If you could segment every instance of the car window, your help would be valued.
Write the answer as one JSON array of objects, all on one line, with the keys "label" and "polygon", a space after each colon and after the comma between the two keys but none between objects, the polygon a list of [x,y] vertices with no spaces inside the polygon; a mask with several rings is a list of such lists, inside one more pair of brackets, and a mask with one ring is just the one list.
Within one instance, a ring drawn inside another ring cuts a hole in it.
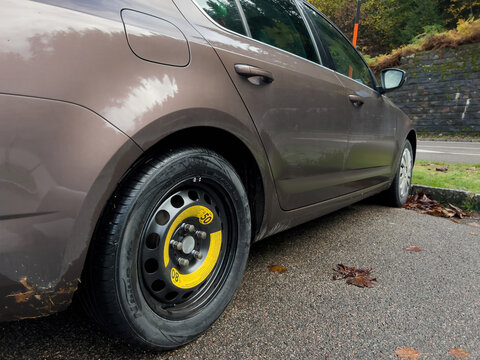
[{"label": "car window", "polygon": [[241,17],[239,10],[236,4],[235,0],[196,0],[200,7],[215,21],[220,25],[235,32],[246,35],[246,33]]},{"label": "car window", "polygon": [[244,12],[253,38],[315,62],[319,62],[313,43],[302,16],[299,11],[294,2],[290,0],[240,0]]},{"label": "car window", "polygon": [[307,14],[312,21],[316,30],[324,45],[330,54],[333,62],[334,70],[340,73],[366,85],[370,87],[375,88],[372,77],[368,68],[358,53],[347,39],[333,26],[325,19],[315,11],[306,5],[305,7]]}]

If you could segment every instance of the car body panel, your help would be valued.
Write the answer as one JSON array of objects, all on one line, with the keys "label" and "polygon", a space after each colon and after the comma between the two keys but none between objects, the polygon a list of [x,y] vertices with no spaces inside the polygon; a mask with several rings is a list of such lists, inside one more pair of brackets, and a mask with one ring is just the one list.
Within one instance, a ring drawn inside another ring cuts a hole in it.
[{"label": "car body panel", "polygon": [[[376,99],[389,107],[396,124],[396,145],[382,143],[391,129],[376,129],[377,146],[390,150],[395,146],[396,158],[388,174],[384,160],[380,181],[356,187],[345,183],[362,180],[343,171],[349,155],[355,151],[365,154],[371,150],[363,144],[359,133],[356,148],[349,145],[350,114],[352,110],[346,88],[336,73],[319,65],[230,32],[214,24],[189,0],[144,1],[102,0],[91,2],[56,0],[29,1],[4,0],[0,27],[0,245],[0,321],[45,315],[64,309],[70,301],[77,286],[90,241],[103,208],[122,178],[139,158],[146,156],[161,142],[170,136],[189,129],[219,129],[236,137],[251,153],[259,169],[264,189],[264,218],[252,240],[256,241],[345,206],[388,187],[400,160],[399,149],[412,128],[411,121],[384,96]],[[285,88],[292,79],[309,84],[313,96],[307,97],[298,84],[294,98],[279,96],[284,105],[262,109],[261,98],[280,95],[279,88],[257,89],[236,74],[232,67],[239,57],[255,65],[265,66],[270,60],[275,67],[276,83]],[[131,47],[121,16],[122,8],[151,20],[143,28],[137,19],[127,21],[130,36],[147,35]],[[177,43],[183,48],[167,55],[157,50],[161,45],[173,49]],[[329,161],[322,165],[307,153],[313,153]],[[326,116],[335,103],[339,109],[334,117]],[[302,97],[309,103],[305,109],[299,105]],[[338,93],[343,100],[333,100],[332,93]],[[165,30],[151,31],[155,23]],[[264,52],[258,59],[248,54]],[[322,78],[329,84],[321,89]],[[293,159],[303,165],[296,166]]]},{"label": "car body panel", "polygon": [[376,91],[352,79],[339,75],[340,79],[345,86],[346,98],[350,95],[355,95],[361,98],[364,104],[359,107],[351,106],[350,101],[346,101],[345,106],[349,108],[350,112],[349,116],[351,120],[345,164],[345,175],[347,185],[352,192],[390,180],[394,173],[392,165],[395,159],[395,155],[398,150],[396,140],[396,114],[389,103]]},{"label": "car body panel", "polygon": [[[0,319],[8,318],[11,310],[18,314],[18,307],[22,308],[22,317],[30,316],[38,310],[42,314],[57,310],[68,304],[67,294],[71,297],[76,287],[88,243],[99,212],[110,194],[105,192],[108,187],[115,187],[114,175],[121,176],[142,152],[127,136],[87,109],[76,105],[44,99],[2,94],[0,98],[0,112],[3,123],[0,129],[0,198],[3,204],[0,209],[0,302],[3,306]],[[114,161],[117,153],[123,155]]]},{"label": "car body panel", "polygon": [[180,29],[170,22],[154,16],[140,12],[128,9],[122,9],[121,15],[125,29],[128,43],[132,51],[141,59],[165,65],[184,67],[188,65],[190,61],[190,51],[188,41]]},{"label": "car body panel", "polygon": [[[140,59],[129,48],[120,15],[121,6],[114,12],[112,2],[98,2],[95,9],[83,8],[77,3],[55,1],[74,10],[38,2],[7,0],[9,15],[24,12],[16,27],[3,23],[1,39],[7,45],[0,50],[0,62],[5,65],[0,70],[0,93],[4,94],[5,104],[12,106],[25,100],[12,100],[15,95],[20,99],[30,99],[23,107],[31,112],[24,115],[35,127],[29,127],[30,136],[39,128],[38,133],[55,137],[42,137],[30,146],[46,146],[47,150],[31,148],[30,152],[41,154],[40,162],[50,163],[50,151],[59,151],[72,145],[56,142],[59,132],[67,127],[58,125],[68,117],[81,127],[76,135],[67,139],[81,141],[70,151],[62,153],[75,161],[75,155],[89,162],[94,155],[82,150],[81,146],[100,143],[98,161],[111,161],[102,165],[92,162],[84,173],[98,178],[76,178],[81,191],[64,191],[49,199],[47,214],[16,219],[9,218],[18,214],[39,213],[38,203],[32,202],[31,206],[17,195],[8,192],[9,207],[0,206],[4,218],[0,222],[2,245],[0,251],[4,257],[5,269],[0,269],[3,299],[9,311],[1,311],[0,320],[14,319],[17,313],[22,317],[46,314],[46,304],[32,295],[27,298],[35,303],[35,308],[23,302],[17,304],[15,295],[31,291],[21,283],[25,277],[29,287],[36,289],[47,297],[66,288],[75,288],[95,225],[107,200],[126,171],[145,151],[170,134],[194,126],[202,126],[218,128],[232,133],[244,142],[255,157],[261,171],[270,206],[278,206],[271,179],[263,148],[249,115],[226,72],[217,72],[221,62],[206,41],[186,22],[173,5],[161,4],[162,15],[180,26],[189,40],[192,58],[187,68],[167,66]],[[33,245],[35,231],[31,230],[36,221],[51,223],[51,229]],[[2,123],[21,115],[18,108],[10,111],[6,106],[1,106]],[[20,129],[3,126],[4,143],[9,144]],[[82,117],[96,117],[99,130],[90,129]],[[107,130],[120,136],[125,143],[123,148],[105,134]],[[35,110],[34,99],[47,105],[52,113]],[[211,84],[199,96],[198,89],[189,85],[198,82]],[[66,162],[57,162],[56,166],[68,174],[70,170]],[[24,240],[15,245],[23,251],[10,249],[12,238]],[[59,310],[69,303],[62,300],[62,305],[48,307],[49,311]],[[63,206],[68,205],[70,210],[68,218],[63,221]],[[19,270],[26,260],[35,268]],[[83,114],[70,115],[64,108],[75,109]],[[55,223],[63,235],[52,233]],[[139,1],[138,11],[148,10]],[[45,244],[49,245],[42,251],[32,252]],[[33,21],[40,13],[45,21]],[[23,203],[18,210],[9,204]],[[16,176],[14,182],[21,182]]]},{"label": "car body panel", "polygon": [[[191,0],[174,0],[187,18],[195,19],[194,25],[217,52],[251,114],[265,147],[272,170],[280,203],[283,209],[290,210],[323,201],[346,193],[342,173],[347,146],[349,125],[348,110],[343,107],[341,95],[345,92],[335,73],[324,67],[295,55],[241,35],[230,33],[213,23],[196,7],[191,5]],[[244,64],[254,66],[272,72],[275,79],[272,83],[256,86],[235,72],[235,64]]]}]

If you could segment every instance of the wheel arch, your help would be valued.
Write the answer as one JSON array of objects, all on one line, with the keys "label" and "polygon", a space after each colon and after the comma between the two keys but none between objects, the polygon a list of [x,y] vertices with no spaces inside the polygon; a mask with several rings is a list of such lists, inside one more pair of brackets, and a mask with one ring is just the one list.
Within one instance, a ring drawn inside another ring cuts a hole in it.
[{"label": "wheel arch", "polygon": [[252,223],[252,241],[262,226],[265,209],[265,185],[260,167],[253,153],[250,149],[241,139],[225,129],[211,126],[193,126],[176,131],[163,138],[148,148],[138,161],[140,161],[152,155],[171,150],[184,146],[200,146],[214,151],[225,158],[234,168],[240,177],[247,193],[250,208]]},{"label": "wheel arch", "polygon": [[411,144],[412,145],[413,155],[414,160],[416,159],[417,141],[417,134],[415,130],[413,129],[411,129],[406,138]]}]

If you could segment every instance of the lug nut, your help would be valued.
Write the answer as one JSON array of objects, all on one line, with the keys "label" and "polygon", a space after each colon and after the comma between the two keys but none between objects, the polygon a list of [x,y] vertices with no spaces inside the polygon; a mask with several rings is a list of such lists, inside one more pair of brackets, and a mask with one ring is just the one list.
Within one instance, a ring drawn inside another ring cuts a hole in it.
[{"label": "lug nut", "polygon": [[178,250],[181,251],[183,247],[182,243],[180,242],[174,241],[176,240],[172,240],[171,239],[170,244],[173,248]]},{"label": "lug nut", "polygon": [[181,267],[185,267],[189,266],[189,260],[184,258],[178,258],[177,260],[178,262]]},{"label": "lug nut", "polygon": [[202,231],[196,231],[195,234],[199,239],[204,240],[207,238],[207,233]]},{"label": "lug nut", "polygon": [[184,224],[183,227],[183,229],[187,232],[193,233],[196,230],[194,225],[188,224]]},{"label": "lug nut", "polygon": [[203,258],[203,254],[202,253],[195,250],[193,250],[192,253],[193,256],[197,259],[201,260]]}]

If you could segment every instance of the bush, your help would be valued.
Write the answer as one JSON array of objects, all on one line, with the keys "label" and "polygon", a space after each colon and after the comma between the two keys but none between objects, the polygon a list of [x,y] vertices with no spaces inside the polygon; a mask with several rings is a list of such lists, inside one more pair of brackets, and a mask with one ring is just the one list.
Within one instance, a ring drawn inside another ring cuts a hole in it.
[{"label": "bush", "polygon": [[371,60],[370,66],[377,75],[382,70],[386,68],[399,66],[401,62],[402,57],[410,55],[419,52],[447,48],[454,48],[464,44],[480,42],[480,19],[475,20],[473,19],[459,21],[456,29],[447,31],[439,31],[432,27],[426,27],[424,33],[414,38],[411,44],[403,46],[393,51],[387,55],[381,55]]}]

